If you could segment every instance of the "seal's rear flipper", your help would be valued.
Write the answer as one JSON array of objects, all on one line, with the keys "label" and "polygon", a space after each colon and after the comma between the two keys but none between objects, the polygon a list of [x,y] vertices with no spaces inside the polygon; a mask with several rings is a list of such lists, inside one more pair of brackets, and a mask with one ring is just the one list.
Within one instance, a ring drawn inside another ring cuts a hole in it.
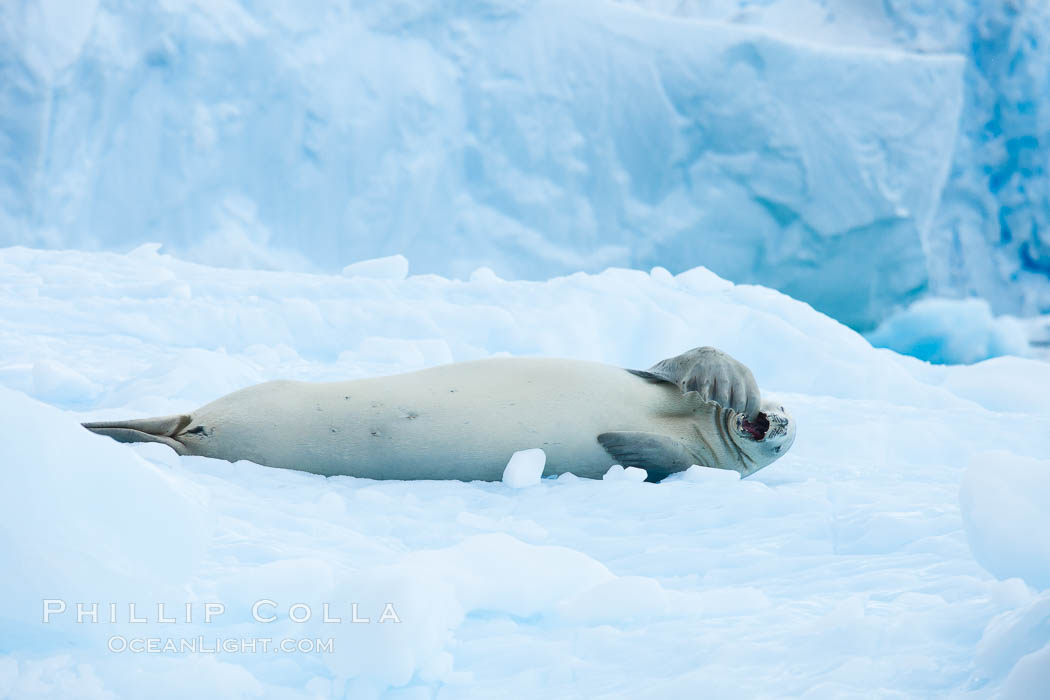
[{"label": "seal's rear flipper", "polygon": [[648,472],[647,481],[658,482],[670,474],[687,469],[698,462],[697,458],[680,442],[672,438],[654,433],[634,431],[619,431],[599,434],[597,439],[606,451],[623,466],[632,466],[644,469]]},{"label": "seal's rear flipper", "polygon": [[121,421],[109,421],[82,423],[83,427],[98,434],[107,436],[124,443],[145,442],[155,442],[166,444],[180,454],[185,454],[185,446],[174,438],[191,422],[191,415],[178,414],[169,416]]}]

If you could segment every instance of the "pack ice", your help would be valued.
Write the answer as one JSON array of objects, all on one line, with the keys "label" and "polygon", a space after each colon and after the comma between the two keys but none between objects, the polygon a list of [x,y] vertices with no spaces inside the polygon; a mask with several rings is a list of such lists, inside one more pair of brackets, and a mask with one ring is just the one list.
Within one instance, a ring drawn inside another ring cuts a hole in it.
[{"label": "pack ice", "polygon": [[[128,254],[0,249],[0,623],[0,697],[154,697],[781,697],[1035,697],[1050,679],[1050,558],[1044,535],[1050,524],[1046,431],[1050,415],[1050,366],[1026,359],[1000,358],[968,366],[937,366],[871,347],[860,335],[799,301],[767,288],[730,283],[701,267],[673,274],[615,269],[538,281],[506,281],[484,268],[465,281],[405,273],[401,261],[381,261],[337,274],[233,270],[180,261],[146,245]],[[612,469],[605,480],[533,479],[540,455],[520,455],[507,473],[519,483],[379,482],[177,456],[162,445],[123,446],[79,428],[82,420],[166,414],[191,409],[230,390],[275,377],[315,380],[362,377],[499,354],[577,357],[639,368],[702,343],[719,346],[750,365],[765,393],[781,398],[798,419],[798,439],[787,457],[744,481],[698,467],[654,486]],[[199,639],[217,653],[135,653],[120,641]],[[222,650],[221,641],[262,638],[322,644],[303,651]]]}]

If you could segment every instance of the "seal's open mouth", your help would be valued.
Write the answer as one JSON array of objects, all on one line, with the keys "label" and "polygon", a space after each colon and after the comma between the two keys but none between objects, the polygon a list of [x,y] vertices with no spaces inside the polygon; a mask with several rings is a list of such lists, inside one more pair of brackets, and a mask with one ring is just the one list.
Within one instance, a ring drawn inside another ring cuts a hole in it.
[{"label": "seal's open mouth", "polygon": [[770,424],[766,413],[759,412],[754,422],[750,421],[744,416],[740,416],[740,428],[747,433],[756,441],[762,440],[769,428]]}]

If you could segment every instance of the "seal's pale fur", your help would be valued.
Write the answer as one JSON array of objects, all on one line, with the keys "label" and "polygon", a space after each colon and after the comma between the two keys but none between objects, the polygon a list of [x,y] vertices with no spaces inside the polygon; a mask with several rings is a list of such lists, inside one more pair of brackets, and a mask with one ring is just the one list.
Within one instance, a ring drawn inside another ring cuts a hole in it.
[{"label": "seal's pale fur", "polygon": [[778,457],[755,447],[737,425],[741,414],[660,378],[604,364],[574,360],[530,358],[495,358],[440,366],[395,376],[326,383],[273,381],[236,391],[185,415],[130,421],[84,424],[91,430],[124,441],[159,441],[183,453],[332,475],[344,475],[380,479],[430,479],[499,480],[510,456],[517,450],[539,447],[547,454],[545,474],[573,473],[585,477],[600,477],[614,463],[636,462],[657,479],[696,463],[751,473]]}]

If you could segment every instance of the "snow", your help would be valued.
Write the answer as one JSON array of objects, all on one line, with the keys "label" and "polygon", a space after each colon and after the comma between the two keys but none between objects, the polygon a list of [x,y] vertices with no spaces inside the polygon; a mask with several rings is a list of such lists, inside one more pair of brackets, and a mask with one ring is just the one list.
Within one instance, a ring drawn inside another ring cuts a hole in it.
[{"label": "snow", "polygon": [[512,488],[518,489],[538,485],[542,476],[546,460],[546,456],[543,450],[538,447],[526,450],[518,451],[513,453],[503,473],[502,482]]},{"label": "snow", "polygon": [[[1050,419],[1050,365],[1012,356],[965,366],[938,366],[871,346],[862,336],[807,305],[768,288],[733,284],[700,267],[681,273],[616,269],[538,281],[507,281],[488,270],[462,282],[428,274],[374,276],[228,269],[186,262],[146,244],[128,254],[0,248],[0,567],[17,575],[0,577],[0,687],[19,697],[498,697],[627,696],[634,697],[877,696],[934,697],[1002,694],[1022,697],[1045,681],[1048,617],[1044,543],[1036,534],[1047,531],[1045,427]],[[79,428],[83,420],[161,415],[191,409],[239,387],[274,378],[326,380],[362,377],[499,354],[577,357],[639,368],[702,343],[721,347],[751,366],[764,393],[782,400],[800,423],[797,442],[779,462],[746,480],[696,467],[658,484],[561,476],[518,490],[504,483],[384,482],[315,475],[178,455],[158,444],[122,445]],[[106,650],[115,637],[335,639],[332,653],[131,653]],[[75,624],[75,603],[119,603],[117,623]],[[43,599],[67,600],[70,609],[42,624]],[[277,620],[256,622],[250,612],[261,599]],[[208,603],[224,603],[225,613],[203,623]],[[158,622],[157,602],[176,614],[177,623]],[[295,604],[309,606],[309,621],[292,621]],[[130,601],[149,622],[128,622]]]}]

